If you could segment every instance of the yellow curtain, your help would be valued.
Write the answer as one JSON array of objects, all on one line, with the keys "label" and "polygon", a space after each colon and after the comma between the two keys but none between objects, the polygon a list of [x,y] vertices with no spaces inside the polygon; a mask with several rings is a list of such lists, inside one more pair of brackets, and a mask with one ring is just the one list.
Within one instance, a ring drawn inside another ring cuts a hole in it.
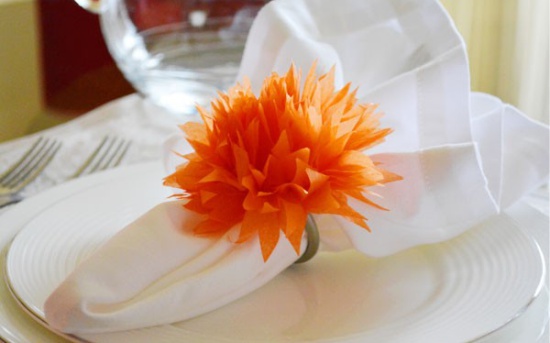
[{"label": "yellow curtain", "polygon": [[549,123],[549,0],[441,0],[442,4],[446,7],[466,42],[469,56],[473,90],[492,94],[517,107],[536,120]]}]

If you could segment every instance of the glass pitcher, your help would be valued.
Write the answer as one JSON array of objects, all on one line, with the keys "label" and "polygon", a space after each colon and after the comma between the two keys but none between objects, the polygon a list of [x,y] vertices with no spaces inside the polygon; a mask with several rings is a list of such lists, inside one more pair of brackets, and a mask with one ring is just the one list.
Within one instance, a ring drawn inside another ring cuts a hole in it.
[{"label": "glass pitcher", "polygon": [[92,12],[99,14],[102,32],[108,48],[119,68],[135,89],[158,105],[180,116],[196,114],[195,105],[207,106],[218,90],[225,90],[235,82],[247,35],[253,20],[259,10],[268,0],[75,0],[79,5]]}]

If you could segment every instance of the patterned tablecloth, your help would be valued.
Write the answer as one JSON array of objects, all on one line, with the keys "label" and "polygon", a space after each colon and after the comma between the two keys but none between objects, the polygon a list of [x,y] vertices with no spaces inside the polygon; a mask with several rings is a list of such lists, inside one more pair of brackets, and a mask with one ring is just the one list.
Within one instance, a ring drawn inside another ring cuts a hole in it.
[{"label": "patterned tablecloth", "polygon": [[132,142],[131,146],[121,164],[133,164],[161,158],[163,142],[169,137],[179,132],[178,125],[184,122],[168,114],[154,105],[134,94],[111,102],[69,122],[37,133],[4,143],[0,145],[0,172],[22,155],[39,136],[55,138],[62,142],[62,147],[50,164],[39,178],[24,189],[24,195],[29,196],[60,183],[67,179],[86,159],[106,135],[110,135],[128,139]]}]

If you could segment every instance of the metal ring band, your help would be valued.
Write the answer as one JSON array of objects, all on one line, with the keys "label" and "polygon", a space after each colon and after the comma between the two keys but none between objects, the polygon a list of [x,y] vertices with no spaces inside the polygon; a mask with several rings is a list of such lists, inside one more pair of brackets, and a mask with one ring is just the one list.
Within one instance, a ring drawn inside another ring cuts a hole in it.
[{"label": "metal ring band", "polygon": [[309,260],[315,256],[319,249],[320,241],[318,229],[316,224],[312,216],[308,216],[306,223],[305,229],[307,236],[307,244],[306,248],[304,252],[300,257],[300,258],[295,261],[295,264],[303,263]]}]

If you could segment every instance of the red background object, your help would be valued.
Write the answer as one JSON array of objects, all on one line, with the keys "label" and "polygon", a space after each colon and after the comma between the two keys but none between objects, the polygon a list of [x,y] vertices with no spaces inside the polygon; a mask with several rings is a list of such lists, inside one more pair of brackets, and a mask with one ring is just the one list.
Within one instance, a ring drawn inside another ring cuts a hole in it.
[{"label": "red background object", "polygon": [[135,91],[123,77],[109,54],[101,33],[98,16],[83,10],[74,0],[39,0],[38,7],[39,27],[42,55],[44,99],[46,106],[70,114],[77,114],[85,112],[109,101]]}]

